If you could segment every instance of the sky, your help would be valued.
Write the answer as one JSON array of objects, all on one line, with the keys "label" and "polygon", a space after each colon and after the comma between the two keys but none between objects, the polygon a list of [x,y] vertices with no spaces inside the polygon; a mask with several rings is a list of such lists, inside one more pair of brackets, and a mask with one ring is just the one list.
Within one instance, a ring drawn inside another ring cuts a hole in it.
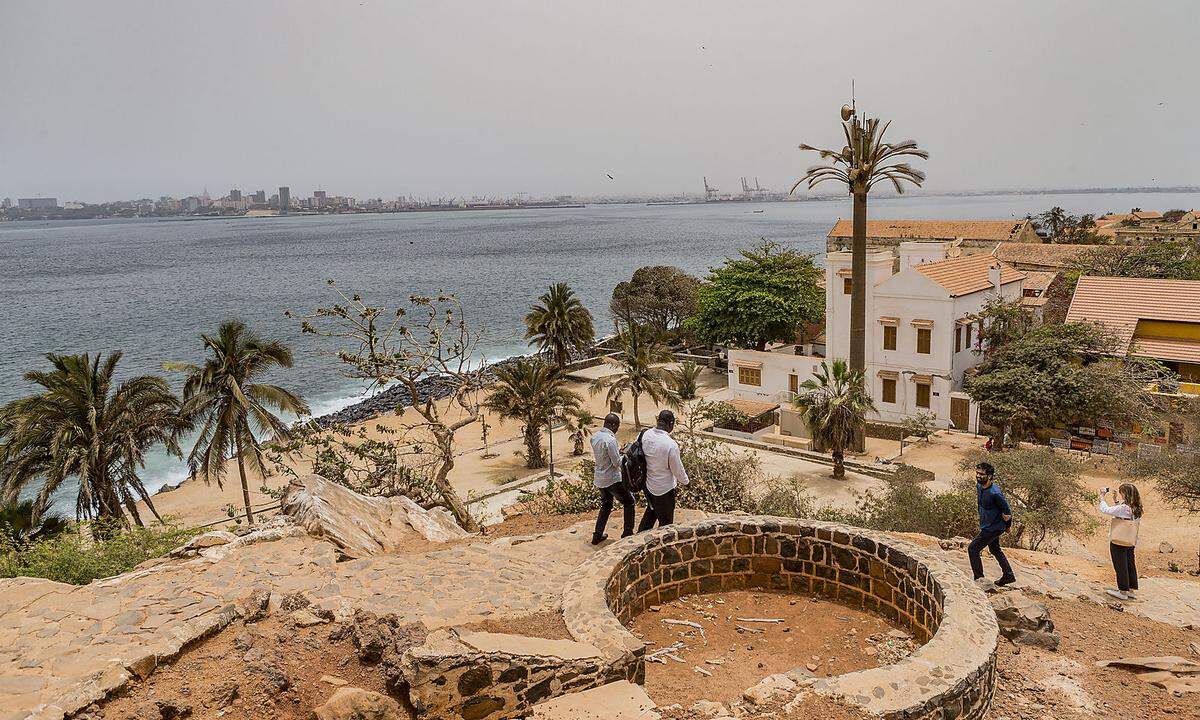
[{"label": "sky", "polygon": [[355,197],[669,194],[702,192],[702,176],[723,190],[738,190],[740,176],[757,177],[763,186],[784,190],[817,158],[796,145],[842,146],[837,114],[854,81],[859,112],[892,120],[890,138],[915,139],[928,151],[926,192],[995,189],[1200,185],[1200,98],[1194,79],[1200,24],[1195,0],[1135,3],[1104,0],[907,2],[493,1],[207,0],[203,2],[0,0],[0,197],[48,196],[85,201],[268,189],[288,184],[297,198],[317,189]]}]

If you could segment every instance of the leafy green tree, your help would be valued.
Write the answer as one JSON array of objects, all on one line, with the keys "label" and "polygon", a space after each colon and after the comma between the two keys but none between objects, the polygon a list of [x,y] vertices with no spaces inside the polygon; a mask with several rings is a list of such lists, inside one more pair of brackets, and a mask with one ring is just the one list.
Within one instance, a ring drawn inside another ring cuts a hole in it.
[{"label": "leafy green tree", "polygon": [[527,467],[532,468],[546,467],[547,459],[541,445],[541,431],[559,411],[576,411],[581,403],[581,398],[569,388],[568,381],[558,367],[538,358],[520,358],[514,362],[495,369],[496,381],[484,405],[501,417],[514,419],[522,423]]},{"label": "leafy green tree", "polygon": [[609,309],[618,322],[643,324],[666,336],[678,334],[684,322],[697,311],[700,280],[676,267],[668,266],[646,266],[635,271],[631,280],[619,283],[613,291]]},{"label": "leafy green tree", "polygon": [[891,143],[883,140],[891,122],[882,123],[876,118],[859,119],[853,106],[842,106],[841,113],[845,145],[839,150],[820,149],[806,144],[800,144],[800,150],[817,152],[820,158],[828,164],[809,167],[792,188],[792,193],[803,183],[810,189],[823,182],[832,181],[845,185],[853,200],[852,241],[852,281],[849,367],[854,370],[865,371],[866,301],[867,195],[876,184],[889,183],[897,193],[904,193],[905,182],[920,187],[926,176],[905,162],[906,158],[928,159],[928,153],[920,149],[914,139]]},{"label": "leafy green tree", "polygon": [[594,341],[593,317],[566,283],[558,283],[551,286],[548,292],[542,295],[525,318],[527,330],[526,339],[540,351],[548,354],[559,368],[564,368],[571,363],[572,352],[586,352]]},{"label": "leafy green tree", "polygon": [[1035,320],[1031,313],[1022,306],[1020,300],[1007,301],[999,296],[986,301],[978,316],[982,323],[982,329],[979,334],[979,342],[984,353],[993,353],[1023,336],[1035,327]]},{"label": "leafy green tree", "polygon": [[833,458],[833,478],[845,478],[844,452],[853,442],[858,428],[863,425],[866,415],[875,409],[873,401],[866,389],[863,372],[850,369],[845,360],[833,360],[832,365],[824,361],[811,378],[802,383],[795,401],[796,406],[804,412],[804,417],[816,442],[830,450]]},{"label": "leafy green tree", "polygon": [[763,350],[768,342],[795,340],[799,328],[822,319],[824,315],[824,291],[820,284],[822,273],[813,256],[786,249],[776,243],[765,241],[752,249],[740,251],[739,257],[726,259],[724,265],[711,270],[706,283],[699,288],[699,308],[686,325],[703,342]]},{"label": "leafy green tree", "polygon": [[199,426],[200,432],[188,457],[189,469],[207,482],[215,481],[222,488],[228,458],[236,457],[241,484],[245,514],[248,524],[254,523],[245,465],[265,476],[269,472],[264,460],[264,447],[256,432],[282,439],[289,437],[291,428],[274,411],[304,415],[310,412],[308,404],[298,395],[277,385],[256,381],[277,368],[292,368],[293,354],[285,344],[261,338],[239,321],[231,320],[222,324],[215,335],[201,334],[200,339],[208,355],[202,365],[176,362],[164,363],[165,368],[186,373],[182,413]]},{"label": "leafy green tree", "polygon": [[673,389],[679,400],[692,400],[698,396],[699,378],[705,368],[689,360],[679,364],[676,368],[672,368],[667,371]]},{"label": "leafy green tree", "polygon": [[1013,442],[1020,441],[1028,430],[1098,418],[1146,421],[1156,413],[1156,407],[1146,388],[1163,370],[1155,364],[1113,357],[1113,339],[1095,324],[1070,323],[1038,327],[988,353],[984,360],[966,380],[965,389],[979,404],[985,418],[996,427],[993,448],[1000,450],[1005,429],[1010,429]]},{"label": "leafy green tree", "polygon": [[40,482],[33,509],[39,518],[48,506],[51,496],[67,482],[78,483],[75,514],[78,519],[96,518],[120,525],[127,524],[126,511],[136,524],[143,525],[137,506],[138,499],[161,521],[140,475],[148,450],[161,444],[170,455],[181,456],[177,436],[188,429],[188,422],[180,416],[180,403],[162,377],[139,375],[116,386],[114,376],[122,354],[116,351],[106,356],[47,354],[52,370],[27,372],[25,379],[43,388],[37,394],[11,401],[0,408],[0,479],[3,503],[14,502],[23,488]]},{"label": "leafy green tree", "polygon": [[640,429],[639,398],[644,394],[657,404],[676,404],[676,398],[670,387],[670,376],[662,364],[670,362],[674,357],[657,340],[650,331],[636,324],[623,326],[614,340],[618,351],[609,360],[619,368],[616,374],[599,378],[590,383],[592,392],[606,391],[606,400],[610,403],[627,392],[631,395],[635,428]]}]

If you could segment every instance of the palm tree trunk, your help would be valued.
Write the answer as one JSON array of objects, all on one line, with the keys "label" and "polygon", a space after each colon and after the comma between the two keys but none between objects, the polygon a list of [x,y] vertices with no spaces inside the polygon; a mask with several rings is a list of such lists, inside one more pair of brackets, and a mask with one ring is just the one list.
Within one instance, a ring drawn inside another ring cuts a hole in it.
[{"label": "palm tree trunk", "polygon": [[640,421],[639,406],[639,393],[635,390],[631,391],[632,397],[632,404],[635,427],[635,430],[640,430],[642,426]]},{"label": "palm tree trunk", "polygon": [[241,437],[239,433],[236,438],[237,459],[239,471],[245,511],[248,525],[254,525],[254,517],[251,507],[251,503],[243,458]]},{"label": "palm tree trunk", "polygon": [[865,190],[861,191],[856,190],[853,196],[852,273],[849,360],[850,370],[865,371],[866,297],[867,276],[866,271],[866,234],[867,196]]},{"label": "palm tree trunk", "polygon": [[527,467],[533,469],[545,467],[546,463],[540,443],[540,431],[537,425],[529,422],[525,427],[524,436],[524,440],[527,450]]},{"label": "palm tree trunk", "polygon": [[832,453],[833,463],[833,477],[836,479],[844,479],[845,475],[844,454],[841,450],[837,450]]}]

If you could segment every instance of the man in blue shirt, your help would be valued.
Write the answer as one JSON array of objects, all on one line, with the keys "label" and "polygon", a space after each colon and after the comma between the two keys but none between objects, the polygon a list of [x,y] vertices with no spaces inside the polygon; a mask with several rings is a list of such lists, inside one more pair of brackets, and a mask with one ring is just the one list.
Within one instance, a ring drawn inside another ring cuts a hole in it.
[{"label": "man in blue shirt", "polygon": [[1001,547],[1000,538],[1008,529],[1012,520],[1011,509],[1002,491],[994,481],[994,468],[990,463],[980,462],[976,467],[978,513],[980,530],[978,536],[968,545],[968,553],[974,579],[978,581],[984,578],[981,555],[983,548],[987,547],[996,559],[1002,571],[1002,575],[994,584],[1000,586],[1011,584],[1015,579],[1012,569]]},{"label": "man in blue shirt", "polygon": [[620,422],[619,416],[610,412],[604,419],[604,426],[593,434],[590,440],[594,457],[594,483],[601,495],[601,504],[592,540],[593,545],[598,545],[609,537],[604,532],[614,505],[614,498],[622,503],[623,515],[623,538],[633,534],[636,504],[632,495],[623,482],[621,472],[621,455],[616,435]]}]

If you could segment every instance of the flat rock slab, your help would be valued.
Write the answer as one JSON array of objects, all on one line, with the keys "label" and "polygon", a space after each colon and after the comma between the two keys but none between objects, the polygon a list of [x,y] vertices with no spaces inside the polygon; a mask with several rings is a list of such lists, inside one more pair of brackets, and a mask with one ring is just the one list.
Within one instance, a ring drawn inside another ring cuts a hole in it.
[{"label": "flat rock slab", "polygon": [[619,681],[579,693],[558,697],[535,706],[530,720],[660,720],[660,714],[654,711],[655,705],[641,686],[625,681]]},{"label": "flat rock slab", "polygon": [[547,639],[516,635],[485,632],[458,632],[458,639],[469,647],[484,653],[503,653],[511,655],[521,655],[551,657],[567,660],[576,660],[599,657],[600,651],[594,646],[569,640]]}]

